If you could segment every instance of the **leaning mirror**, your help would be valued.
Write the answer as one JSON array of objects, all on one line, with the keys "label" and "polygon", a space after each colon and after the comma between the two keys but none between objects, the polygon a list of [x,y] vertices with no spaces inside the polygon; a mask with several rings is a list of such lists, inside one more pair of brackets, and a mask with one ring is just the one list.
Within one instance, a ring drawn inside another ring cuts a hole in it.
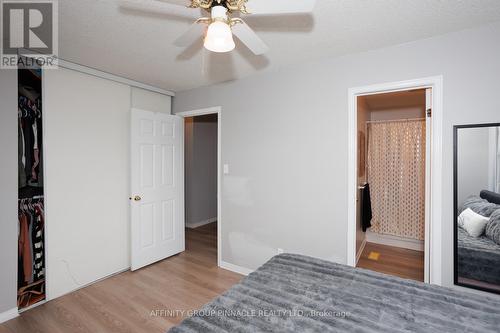
[{"label": "leaning mirror", "polygon": [[458,285],[496,293],[500,293],[500,124],[483,124],[479,125],[470,125],[454,126],[454,183],[455,211],[454,239],[455,243],[454,260],[454,272],[455,284]]}]

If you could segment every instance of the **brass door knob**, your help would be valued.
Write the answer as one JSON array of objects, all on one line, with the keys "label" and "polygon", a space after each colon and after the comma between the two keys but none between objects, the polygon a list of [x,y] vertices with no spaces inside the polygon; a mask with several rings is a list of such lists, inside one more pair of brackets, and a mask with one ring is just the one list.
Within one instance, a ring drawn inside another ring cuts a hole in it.
[{"label": "brass door knob", "polygon": [[139,196],[137,195],[132,198],[132,197],[129,198],[130,200],[139,201],[143,199]]}]

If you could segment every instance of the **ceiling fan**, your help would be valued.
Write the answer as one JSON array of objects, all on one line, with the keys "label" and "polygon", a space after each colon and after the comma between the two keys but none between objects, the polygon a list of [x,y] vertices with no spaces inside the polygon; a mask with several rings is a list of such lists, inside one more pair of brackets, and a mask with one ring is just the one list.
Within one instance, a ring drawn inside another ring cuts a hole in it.
[{"label": "ceiling fan", "polygon": [[[244,21],[241,17],[247,15],[271,15],[311,13],[317,0],[190,0],[190,5],[186,7],[166,1],[154,0],[122,0],[123,6],[127,8],[159,12],[181,17],[196,19],[195,23],[182,35],[173,44],[180,47],[187,47],[196,41],[200,36],[204,36],[204,47],[213,52],[231,52],[235,47],[233,34],[256,55],[262,55],[270,49],[262,40]],[[200,11],[194,9],[202,9],[208,15],[200,18]]]}]

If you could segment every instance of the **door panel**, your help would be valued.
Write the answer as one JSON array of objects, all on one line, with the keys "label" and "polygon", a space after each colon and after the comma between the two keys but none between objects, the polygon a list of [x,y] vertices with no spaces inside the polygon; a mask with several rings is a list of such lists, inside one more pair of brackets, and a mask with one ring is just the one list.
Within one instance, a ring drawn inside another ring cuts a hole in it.
[{"label": "door panel", "polygon": [[140,215],[141,237],[141,248],[151,247],[154,243],[154,204],[145,204],[140,206]]},{"label": "door panel", "polygon": [[133,109],[131,126],[132,132],[131,154],[132,158],[131,172],[132,176],[131,210],[132,270],[138,269],[147,265],[184,251],[184,245],[183,150],[183,118],[175,116],[141,110]]},{"label": "door panel", "polygon": [[162,165],[161,169],[162,173],[162,185],[167,186],[174,186],[174,180],[175,174],[174,170],[175,154],[175,149],[173,145],[162,145]]},{"label": "door panel", "polygon": [[140,168],[141,188],[149,187],[149,188],[153,187],[154,179],[154,145],[148,144],[140,144]]},{"label": "door panel", "polygon": [[173,200],[163,201],[162,206],[162,240],[164,241],[171,240],[174,236],[174,224],[168,222],[175,218],[174,206],[175,202]]}]

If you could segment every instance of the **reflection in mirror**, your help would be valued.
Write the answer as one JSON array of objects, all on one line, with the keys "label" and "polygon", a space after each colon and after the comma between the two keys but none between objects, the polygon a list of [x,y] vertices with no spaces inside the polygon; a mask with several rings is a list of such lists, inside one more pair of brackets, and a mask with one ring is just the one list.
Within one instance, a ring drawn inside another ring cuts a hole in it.
[{"label": "reflection in mirror", "polygon": [[455,284],[482,290],[500,293],[500,124],[455,126],[455,177],[454,181],[455,209]]}]

